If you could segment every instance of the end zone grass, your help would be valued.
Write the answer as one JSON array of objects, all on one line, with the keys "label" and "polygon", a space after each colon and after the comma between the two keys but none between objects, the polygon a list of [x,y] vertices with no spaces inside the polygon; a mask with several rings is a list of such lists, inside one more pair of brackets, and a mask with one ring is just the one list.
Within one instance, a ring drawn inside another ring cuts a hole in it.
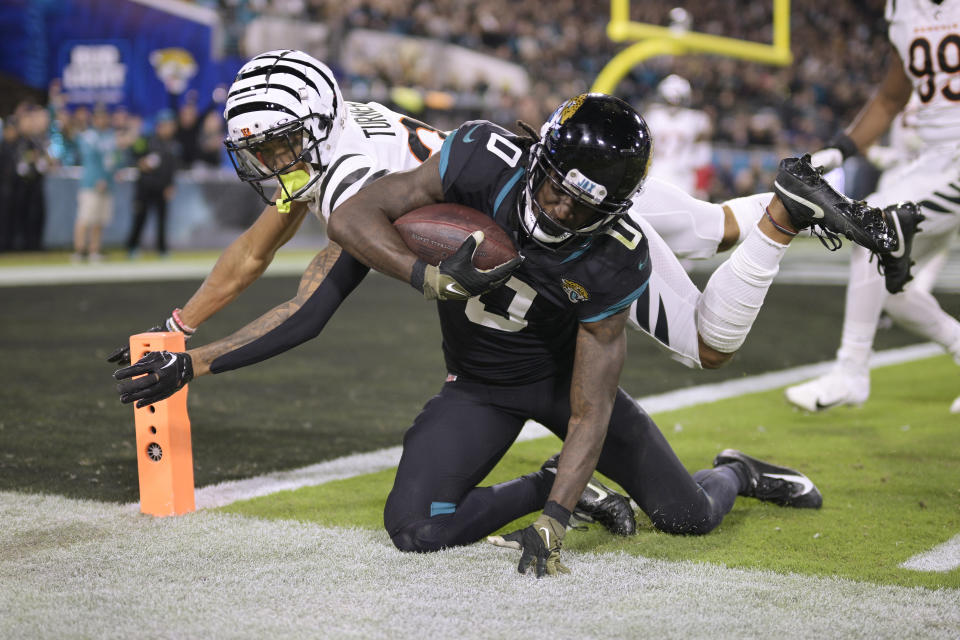
[{"label": "end zone grass", "polygon": [[[805,471],[824,493],[824,507],[818,511],[784,509],[742,497],[720,527],[707,536],[670,536],[655,531],[643,514],[639,514],[640,534],[629,539],[614,538],[593,525],[587,532],[570,531],[565,548],[575,552],[618,551],[658,559],[702,561],[736,567],[823,576],[838,576],[881,584],[960,588],[960,569],[944,572],[917,572],[900,568],[902,562],[960,534],[960,416],[948,414],[949,400],[957,390],[955,364],[945,356],[874,370],[872,400],[862,408],[846,408],[813,415],[791,409],[777,390],[657,415],[658,423],[690,471],[710,465],[715,453],[728,446]],[[382,508],[393,481],[393,470],[232,504],[222,510],[264,518],[319,522],[325,525],[381,529]],[[559,447],[559,440],[548,438],[517,444],[483,484],[506,480],[536,468]]]}]

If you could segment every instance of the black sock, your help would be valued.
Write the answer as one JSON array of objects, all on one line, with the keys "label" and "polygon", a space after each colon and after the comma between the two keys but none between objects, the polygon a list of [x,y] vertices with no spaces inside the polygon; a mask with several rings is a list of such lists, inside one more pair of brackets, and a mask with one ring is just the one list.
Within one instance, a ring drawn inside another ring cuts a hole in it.
[{"label": "black sock", "polygon": [[751,476],[745,464],[739,461],[733,461],[719,466],[725,466],[731,468],[736,474],[740,482],[739,494],[748,490],[751,486]]}]

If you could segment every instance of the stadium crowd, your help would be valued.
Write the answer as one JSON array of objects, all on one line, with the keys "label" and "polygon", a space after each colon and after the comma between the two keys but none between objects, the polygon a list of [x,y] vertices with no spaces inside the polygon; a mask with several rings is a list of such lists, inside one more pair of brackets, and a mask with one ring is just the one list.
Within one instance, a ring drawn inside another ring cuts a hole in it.
[{"label": "stadium crowd", "polygon": [[[115,180],[136,181],[135,200],[155,190],[163,191],[172,185],[174,171],[184,168],[221,167],[226,161],[222,141],[225,134],[222,116],[215,104],[201,111],[195,95],[187,94],[174,109],[162,109],[147,117],[131,113],[122,106],[115,107],[78,105],[70,107],[63,100],[58,81],[49,87],[46,106],[24,100],[2,122],[2,141],[0,145],[0,252],[41,250],[45,217],[44,179],[49,172],[61,167],[77,167],[80,171],[80,187],[78,197],[78,217],[84,227],[94,227],[93,238],[74,238],[75,260],[99,261],[102,257],[97,236],[112,214],[112,201],[84,202],[84,192],[95,191],[110,198]],[[136,255],[144,217],[135,201],[136,218],[127,247],[132,257]],[[174,124],[168,154],[156,154],[158,132],[168,120]],[[158,232],[157,243],[161,254],[166,252],[164,233]],[[158,222],[163,223],[165,212],[158,213]],[[97,115],[105,116],[98,127]],[[162,185],[157,183],[158,175],[163,175]],[[84,209],[98,209],[92,213]]]},{"label": "stadium crowd", "polygon": [[[427,109],[419,117],[443,129],[471,117],[484,117],[511,128],[516,120],[541,121],[561,101],[586,90],[606,63],[630,43],[616,43],[607,38],[606,27],[610,17],[610,0],[556,0],[546,13],[540,3],[485,0],[199,0],[203,4],[221,9],[224,15],[248,24],[259,15],[303,19],[327,25],[333,43],[342,42],[352,29],[366,29],[441,40],[521,65],[533,79],[530,92],[517,97],[489,78],[466,87],[440,80],[431,67],[387,49],[378,58],[349,66],[359,70],[349,74],[334,45],[327,61],[337,71],[345,95],[364,94],[373,78],[386,87],[400,86],[447,91],[456,96],[454,112]],[[673,72],[690,80],[693,88],[692,106],[706,111],[713,121],[713,144],[738,149],[755,147],[773,149],[772,158],[797,150],[818,148],[855,115],[880,77],[864,77],[864,69],[879,74],[888,49],[882,1],[858,2],[851,0],[809,0],[791,3],[791,46],[795,63],[784,68],[712,56],[652,58],[629,74],[616,89],[619,96],[640,107],[649,102],[659,81]],[[682,3],[694,31],[764,43],[772,42],[772,1],[740,3],[735,12],[726,0],[681,3],[671,0],[653,0],[630,3],[631,20],[669,26],[671,9]],[[771,167],[757,164],[737,168],[720,163],[709,196],[719,199],[753,192],[768,182]],[[240,56],[256,53],[242,50],[243,39],[236,40]]]},{"label": "stadium crowd", "polygon": [[[877,69],[887,50],[882,3],[847,0],[809,0],[791,3],[791,46],[796,63],[782,68],[709,56],[652,59],[636,69],[618,86],[618,94],[636,104],[645,102],[660,79],[673,72],[690,79],[695,91],[694,103],[716,115],[715,141],[743,146],[781,143],[797,146],[813,146],[833,134],[867,98],[876,78],[862,78],[863,69]],[[220,6],[247,6],[249,15],[261,12],[292,16],[306,14],[310,20],[326,24],[335,35],[355,29],[369,29],[442,40],[522,65],[534,80],[531,93],[542,119],[564,98],[585,91],[604,65],[629,43],[615,43],[605,35],[611,7],[608,0],[556,0],[547,13],[539,3],[488,0],[219,0]],[[744,3],[733,12],[727,0],[708,0],[685,4],[694,31],[758,42],[772,42],[772,2]],[[651,0],[631,3],[631,20],[668,26],[670,12],[677,0]],[[390,84],[427,85],[431,80],[420,65],[413,69],[387,64],[396,54],[389,50],[375,71],[394,76],[386,78]],[[465,91],[498,91],[492,80],[475,87],[428,87]],[[352,78],[343,79],[347,95]]]},{"label": "stadium crowd", "polygon": [[[445,91],[454,96],[452,109],[425,108],[416,116],[442,129],[479,116],[512,128],[516,120],[541,121],[561,101],[588,89],[603,66],[629,43],[613,43],[605,34],[610,15],[609,0],[556,0],[547,13],[539,3],[496,0],[196,0],[219,11],[227,23],[227,32],[236,35],[260,15],[322,22],[329,31],[329,64],[336,72],[346,98],[378,99],[397,109],[388,92],[381,97],[367,90],[373,80],[383,87],[404,87]],[[796,62],[784,68],[711,56],[656,57],[636,68],[616,87],[619,96],[642,108],[653,99],[655,86],[671,72],[689,79],[693,90],[691,105],[706,112],[713,122],[712,144],[717,148],[769,150],[771,159],[802,149],[818,149],[853,116],[879,78],[863,76],[863,69],[880,71],[888,49],[881,2],[860,3],[852,0],[808,0],[791,6],[791,46]],[[51,166],[80,164],[76,146],[77,134],[89,126],[89,107],[66,108],[54,83],[46,110],[27,103],[4,121],[6,131],[0,167],[0,238],[0,250],[39,248],[37,230],[42,230],[42,197],[23,194],[42,192],[43,175]],[[521,65],[531,76],[531,89],[519,97],[488,78],[464,87],[431,73],[431,65],[413,62],[389,49],[373,59],[346,66],[338,46],[355,29],[368,29],[447,42]],[[693,31],[760,42],[772,40],[772,2],[750,3],[734,12],[725,0],[686,3]],[[222,164],[223,121],[216,104],[208,108],[188,96],[178,107],[176,139],[180,150],[179,167]],[[716,200],[754,192],[769,182],[771,166],[754,160],[736,165],[720,157],[707,196]],[[110,119],[120,150],[129,149],[150,130],[155,114],[134,114],[115,108]],[[631,2],[631,19],[668,26],[675,0]],[[29,223],[8,218],[19,208],[5,203],[26,201],[35,209]],[[243,37],[230,37],[231,53],[246,57],[258,52],[243,50]],[[130,154],[119,166],[133,166]]]}]

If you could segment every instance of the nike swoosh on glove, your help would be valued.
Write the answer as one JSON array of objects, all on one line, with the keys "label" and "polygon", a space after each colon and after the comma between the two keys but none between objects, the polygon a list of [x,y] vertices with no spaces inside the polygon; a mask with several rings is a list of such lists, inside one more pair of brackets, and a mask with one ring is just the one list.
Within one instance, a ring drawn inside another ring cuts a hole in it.
[{"label": "nike swoosh on glove", "polygon": [[536,578],[540,578],[544,575],[556,576],[571,571],[560,561],[560,551],[566,528],[557,520],[542,513],[533,524],[525,528],[500,536],[491,536],[487,538],[488,542],[497,546],[521,550],[521,556],[518,566],[519,573],[525,574],[530,567],[534,566]]},{"label": "nike swoosh on glove", "polygon": [[425,265],[422,291],[427,299],[450,300],[465,300],[496,288],[508,279],[513,271],[522,263],[523,257],[519,256],[505,263],[486,270],[475,267],[473,263],[473,257],[484,238],[483,231],[474,231],[463,243],[453,255],[436,265]]},{"label": "nike swoosh on glove", "polygon": [[114,378],[119,381],[117,388],[122,403],[127,404],[136,400],[136,407],[141,408],[169,397],[186,385],[193,377],[192,358],[186,353],[158,351],[148,353],[133,365],[115,371]]}]

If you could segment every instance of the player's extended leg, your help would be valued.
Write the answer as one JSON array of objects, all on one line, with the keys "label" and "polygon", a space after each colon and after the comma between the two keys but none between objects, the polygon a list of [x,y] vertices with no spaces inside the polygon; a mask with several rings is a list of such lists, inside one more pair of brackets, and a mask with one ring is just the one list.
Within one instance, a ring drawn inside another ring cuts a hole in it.
[{"label": "player's extended leg", "polygon": [[704,534],[714,529],[732,508],[736,497],[743,487],[740,478],[734,470],[725,466],[698,472],[696,478],[690,475],[650,416],[622,390],[619,390],[602,452],[598,464],[598,470],[622,486],[659,530],[675,534]]},{"label": "player's extended leg", "polygon": [[628,214],[635,219],[643,219],[654,228],[677,258],[694,259],[709,258],[740,243],[756,225],[773,197],[772,193],[759,194],[730,200],[721,204],[714,204],[696,198],[675,186],[651,177],[646,182],[643,190],[636,198]]},{"label": "player's extended leg", "polygon": [[891,296],[886,301],[884,309],[896,323],[914,333],[941,345],[956,358],[960,358],[960,322],[944,311],[930,293],[933,283],[944,265],[945,259],[960,222],[960,217],[954,214],[943,214],[927,210],[922,233],[918,235],[915,241],[916,276],[903,293]]},{"label": "player's extended leg", "polygon": [[837,353],[837,361],[828,373],[805,383],[786,388],[785,394],[788,402],[808,411],[821,411],[837,406],[846,405],[859,406],[868,399],[870,390],[869,371],[869,359],[881,311],[888,296],[883,277],[878,272],[875,264],[870,261],[870,253],[861,247],[854,246],[851,252],[849,281],[846,292],[841,345]]},{"label": "player's extended leg", "polygon": [[[733,450],[725,450],[714,462],[714,468],[701,470],[691,476],[678,458],[650,416],[621,388],[616,398],[606,438],[596,469],[620,484],[648,516],[657,529],[672,534],[705,534],[716,528],[733,506],[737,495],[747,496],[785,506],[808,508],[821,506],[820,494],[809,479],[794,470],[760,461]],[[556,410],[535,416],[547,425],[564,424],[570,414]],[[554,406],[562,407],[570,404],[554,402]],[[564,430],[557,430],[558,435],[564,437]]]},{"label": "player's extended leg", "polygon": [[[740,477],[731,469],[724,467],[702,472],[695,481],[683,466],[654,422],[628,394],[620,388],[616,397],[606,438],[596,469],[621,485],[660,530],[670,533],[703,534],[715,528],[732,507],[737,494],[742,488]],[[548,398],[533,416],[563,439],[569,417],[569,399],[564,391],[559,391],[556,396]]]},{"label": "player's extended leg", "polygon": [[475,542],[517,518],[543,508],[555,475],[541,470],[511,481],[488,487],[476,487],[502,457],[520,432],[525,419],[505,409],[513,401],[522,402],[527,388],[497,387],[496,395],[489,386],[464,381],[446,383],[440,393],[428,402],[404,437],[403,452],[393,488],[387,500],[384,513],[385,526],[397,548],[403,551],[428,551]]}]

